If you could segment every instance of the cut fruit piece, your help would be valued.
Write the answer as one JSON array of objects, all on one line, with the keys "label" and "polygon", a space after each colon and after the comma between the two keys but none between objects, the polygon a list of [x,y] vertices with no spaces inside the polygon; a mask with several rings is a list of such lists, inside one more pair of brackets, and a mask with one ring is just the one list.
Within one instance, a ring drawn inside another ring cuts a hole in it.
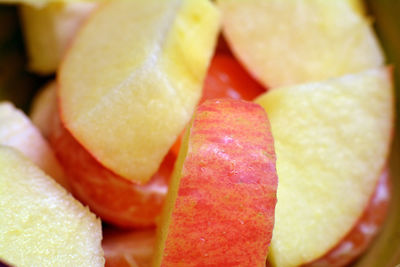
[{"label": "cut fruit piece", "polygon": [[15,108],[11,103],[5,102],[0,102],[0,145],[4,145],[13,147],[20,151],[29,158],[43,170],[60,184],[68,189],[69,186],[62,168],[46,140],[43,137],[38,129],[34,126],[26,115],[21,111]]},{"label": "cut fruit piece", "polygon": [[150,267],[154,251],[155,239],[155,230],[137,231],[123,231],[114,229],[104,228],[104,236],[102,244],[106,262],[105,266],[108,267]]},{"label": "cut fruit piece", "polygon": [[[207,100],[218,98],[222,98],[239,99],[251,101],[255,99],[258,96],[265,92],[265,89],[251,77],[232,55],[225,52],[217,52],[212,59],[203,87],[202,97],[199,103],[200,104]],[[183,133],[179,136],[174,144],[171,148],[171,151],[176,155],[178,155],[183,134]]]},{"label": "cut fruit piece", "polygon": [[224,35],[231,47],[233,52],[254,76],[266,86],[273,87],[322,80],[364,70],[382,65],[384,58],[368,19],[364,17],[360,10],[360,6],[357,1],[341,0],[334,1],[312,0],[283,1],[279,0],[250,0],[246,1],[228,0],[218,0],[218,5],[222,11]]},{"label": "cut fruit piece", "polygon": [[105,2],[90,18],[79,33],[65,59],[58,77],[61,117],[66,127],[79,142],[102,164],[107,168],[129,180],[142,183],[148,181],[156,171],[167,152],[190,119],[200,97],[205,74],[214,49],[219,28],[219,12],[209,0],[169,0],[165,1],[115,0]]},{"label": "cut fruit piece", "polygon": [[51,3],[43,7],[37,7],[29,5],[21,5],[20,10],[29,61],[29,69],[40,74],[50,74],[56,71],[71,41],[82,24],[85,20],[98,5],[96,2],[73,2],[69,3],[61,2],[56,3]]},{"label": "cut fruit piece", "polygon": [[259,105],[241,100],[210,100],[199,106],[190,129],[186,135],[174,171],[160,224],[155,256],[154,266],[265,266],[266,257],[274,223],[274,210],[276,202],[277,177],[275,167],[275,157],[273,139],[270,132],[267,116]]},{"label": "cut fruit piece", "polygon": [[93,158],[71,135],[61,124],[58,119],[50,138],[50,142],[57,156],[65,170],[74,195],[94,212],[104,220],[115,225],[126,228],[138,228],[154,226],[157,218],[160,214],[168,188],[168,181],[173,169],[173,165],[175,161],[175,155],[169,154],[166,156],[159,169],[147,183],[143,184],[138,184],[119,176],[107,169]]},{"label": "cut fruit piece", "polygon": [[346,237],[334,248],[321,258],[311,263],[304,266],[311,267],[331,267],[346,266],[353,261],[365,251],[368,247],[368,246],[379,231],[385,220],[390,200],[390,183],[388,175],[388,169],[386,169],[381,176],[372,197],[369,202],[369,203],[362,216],[356,225]]},{"label": "cut fruit piece", "polygon": [[42,88],[39,92],[35,97],[32,104],[30,115],[33,124],[35,124],[45,138],[48,139],[50,136],[51,132],[54,127],[54,117],[58,116],[56,92],[56,82],[52,81]]},{"label": "cut fruit piece", "polygon": [[375,187],[388,155],[393,125],[393,97],[390,71],[385,68],[379,68],[318,83],[312,83],[291,87],[279,88],[260,97],[256,102],[262,105],[268,113],[276,146],[277,168],[279,177],[278,202],[276,209],[276,220],[271,247],[270,259],[274,266],[298,266],[320,258],[339,243],[358,221],[366,207]]},{"label": "cut fruit piece", "polygon": [[0,215],[0,258],[16,266],[104,266],[103,251],[101,247],[102,234],[100,221],[60,186],[47,176],[31,162],[11,148],[0,147]]}]

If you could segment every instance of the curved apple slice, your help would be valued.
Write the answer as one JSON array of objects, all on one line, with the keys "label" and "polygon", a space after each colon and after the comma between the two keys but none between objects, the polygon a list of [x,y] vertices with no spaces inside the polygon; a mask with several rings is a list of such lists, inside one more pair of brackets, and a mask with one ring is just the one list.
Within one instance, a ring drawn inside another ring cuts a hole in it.
[{"label": "curved apple slice", "polygon": [[273,139],[270,132],[267,116],[260,106],[246,101],[224,99],[226,100],[210,100],[199,106],[194,116],[192,126],[185,136],[166,200],[160,225],[155,256],[155,266],[232,266],[237,264],[247,266],[264,266],[274,223],[274,210],[276,202],[277,177],[275,167],[275,157]]},{"label": "curved apple slice", "polygon": [[384,68],[379,68],[318,83],[313,83],[276,89],[258,98],[256,102],[261,104],[266,110],[270,119],[273,135],[276,143],[277,169],[280,180],[278,191],[278,202],[276,210],[276,220],[271,248],[270,258],[274,266],[295,266],[311,262],[322,256],[339,243],[358,221],[366,207],[380,176],[388,155],[393,126],[393,96],[390,70]]},{"label": "curved apple slice", "polygon": [[100,221],[91,212],[75,199],[63,188],[46,175],[34,164],[12,148],[0,147],[0,215],[0,258],[18,266],[104,266],[103,251],[101,247],[102,234]]},{"label": "curved apple slice", "polygon": [[364,252],[380,230],[385,220],[390,201],[391,187],[388,175],[389,172],[387,168],[381,176],[373,194],[362,216],[357,223],[341,242],[325,255],[319,259],[309,264],[305,264],[304,267],[333,267],[346,266],[353,261]]},{"label": "curved apple slice", "polygon": [[384,58],[376,38],[370,25],[370,20],[363,16],[360,1],[346,0],[327,1],[311,0],[284,1],[280,0],[248,0],[244,1],[230,0],[217,0],[218,6],[222,9],[223,32],[234,53],[253,75],[266,86],[273,88],[278,86],[291,85],[306,82],[319,81],[361,71],[383,65]]},{"label": "curved apple slice", "polygon": [[29,69],[40,74],[52,74],[57,70],[66,50],[79,28],[90,14],[99,4],[94,1],[69,1],[61,2],[59,1],[46,4],[45,6],[23,5],[20,6],[20,14],[25,41],[25,45],[29,60]]},{"label": "curved apple slice", "polygon": [[201,95],[202,85],[210,59],[213,53],[219,28],[219,14],[213,3],[207,0],[169,0],[165,1],[116,0],[104,2],[91,16],[78,34],[65,58],[58,75],[61,118],[66,127],[79,142],[102,164],[107,168],[127,179],[141,183],[148,181],[155,172],[171,146],[189,121]]},{"label": "curved apple slice", "polygon": [[11,103],[5,102],[0,102],[0,145],[4,145],[13,147],[19,150],[59,183],[63,186],[68,189],[69,187],[64,171],[54,154],[49,145],[40,132],[23,112],[15,108]]}]

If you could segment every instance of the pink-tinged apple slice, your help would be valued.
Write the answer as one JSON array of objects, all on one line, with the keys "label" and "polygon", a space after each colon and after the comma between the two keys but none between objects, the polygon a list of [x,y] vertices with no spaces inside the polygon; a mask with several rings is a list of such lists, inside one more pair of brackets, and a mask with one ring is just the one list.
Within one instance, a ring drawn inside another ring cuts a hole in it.
[{"label": "pink-tinged apple slice", "polygon": [[370,200],[362,216],[347,236],[335,247],[325,255],[319,259],[309,264],[304,265],[304,267],[333,267],[346,266],[353,261],[365,251],[378,233],[385,220],[390,202],[391,188],[388,169],[385,169],[379,180],[373,195]]},{"label": "pink-tinged apple slice", "polygon": [[226,100],[210,100],[199,106],[194,116],[191,126],[184,139],[169,190],[160,224],[156,248],[154,266],[264,266],[274,223],[274,212],[276,201],[277,175],[276,176],[274,144],[266,114],[259,105],[241,100]]},{"label": "pink-tinged apple slice", "polygon": [[277,158],[277,171],[279,176],[278,201],[275,214],[276,218],[269,259],[274,266],[297,266],[311,262],[323,256],[338,244],[351,230],[357,223],[368,204],[388,157],[393,125],[393,93],[390,70],[382,67],[325,81],[275,89],[258,98],[256,102],[262,105],[268,113],[274,138]]},{"label": "pink-tinged apple slice", "polygon": [[203,82],[215,45],[219,28],[219,12],[210,0],[169,0],[163,1],[151,0],[147,1],[137,0],[115,0],[104,2],[88,20],[78,34],[65,58],[58,74],[58,91],[62,121],[74,137],[105,167],[129,180],[141,183],[148,181],[157,170],[162,160],[189,120],[201,96]]},{"label": "pink-tinged apple slice", "polygon": [[57,70],[62,59],[71,41],[85,20],[98,5],[95,1],[81,1],[67,2],[60,2],[50,3],[44,6],[25,5],[21,5],[20,12],[26,47],[29,60],[29,69],[40,74],[49,74],[53,73]]},{"label": "pink-tinged apple slice", "polygon": [[21,154],[12,148],[0,146],[0,258],[18,267],[33,266],[104,266],[103,250],[101,246],[102,232],[100,220],[52,179],[46,175],[33,163]]},{"label": "pink-tinged apple slice", "polygon": [[319,81],[380,66],[384,63],[384,58],[371,26],[370,20],[364,16],[361,2],[357,0],[337,0],[333,1],[315,0],[299,0],[293,1],[271,0],[216,0],[222,12],[223,32],[233,52],[252,74],[267,87],[275,87],[315,81]]},{"label": "pink-tinged apple slice", "polygon": [[5,145],[13,147],[20,151],[29,158],[49,175],[55,179],[61,185],[68,189],[69,186],[62,168],[49,145],[40,132],[23,112],[17,109],[10,103],[3,102],[0,105],[0,145]]}]

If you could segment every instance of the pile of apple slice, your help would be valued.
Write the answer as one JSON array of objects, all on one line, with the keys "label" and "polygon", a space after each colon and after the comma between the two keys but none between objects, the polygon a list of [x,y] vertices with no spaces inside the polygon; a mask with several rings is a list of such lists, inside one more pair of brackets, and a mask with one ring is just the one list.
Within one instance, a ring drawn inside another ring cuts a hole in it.
[{"label": "pile of apple slice", "polygon": [[[390,196],[390,184],[386,167],[393,128],[393,97],[390,68],[383,66],[384,59],[361,2],[354,0],[323,1],[319,0],[284,1],[280,0],[164,0],[115,0],[87,2],[59,3],[24,1],[21,11],[31,70],[42,74],[56,72],[56,81],[49,84],[35,99],[31,113],[32,123],[9,103],[0,104],[0,145],[8,146],[0,149],[0,211],[5,215],[0,221],[0,259],[18,266],[41,264],[52,266],[100,266],[104,264],[103,252],[106,266],[263,266],[267,263],[273,266],[343,266],[351,262],[365,250],[383,223]],[[100,245],[102,233],[100,223],[91,212],[103,219],[103,250]],[[65,187],[59,186],[35,166],[32,161]]]}]

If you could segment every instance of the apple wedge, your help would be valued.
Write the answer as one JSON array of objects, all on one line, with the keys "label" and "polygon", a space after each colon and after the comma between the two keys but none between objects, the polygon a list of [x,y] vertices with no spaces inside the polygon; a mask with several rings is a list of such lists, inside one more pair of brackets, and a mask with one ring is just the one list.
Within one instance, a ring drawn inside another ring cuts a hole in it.
[{"label": "apple wedge", "polygon": [[69,185],[65,177],[63,169],[58,161],[49,145],[40,132],[23,112],[17,109],[10,102],[0,102],[0,145],[4,145],[13,147],[20,151],[29,158],[43,170],[60,184],[68,189]]},{"label": "apple wedge", "polygon": [[260,106],[246,101],[224,99],[226,100],[209,100],[199,106],[183,142],[168,193],[159,228],[154,262],[154,266],[248,266],[265,266],[266,257],[274,223],[274,211],[276,200],[277,177],[275,167],[275,158],[274,145],[266,114]]},{"label": "apple wedge", "polygon": [[278,201],[276,209],[276,220],[271,247],[270,260],[274,266],[296,266],[311,262],[321,257],[338,244],[357,222],[365,209],[378,181],[387,159],[393,127],[393,96],[390,70],[382,67],[321,82],[288,87],[278,88],[258,98],[256,102],[263,106],[268,113],[274,138],[277,158],[277,171],[279,176]]},{"label": "apple wedge", "polygon": [[58,93],[62,120],[66,127],[72,134],[102,165],[126,179],[141,183],[147,182],[157,170],[162,160],[189,120],[201,96],[203,82],[215,45],[219,28],[219,13],[213,3],[207,0],[169,0],[163,1],[116,0],[103,3],[81,29],[65,58],[58,74]]},{"label": "apple wedge", "polygon": [[303,265],[303,267],[328,267],[347,266],[365,251],[380,231],[383,224],[384,224],[389,206],[391,197],[391,190],[390,179],[388,176],[389,170],[385,169],[380,178],[368,205],[364,211],[362,216],[357,223],[344,239],[326,254],[320,258],[308,264]]},{"label": "apple wedge", "polygon": [[42,7],[30,5],[20,5],[20,13],[29,61],[29,69],[40,74],[52,74],[57,70],[66,50],[82,24],[91,13],[99,4],[95,2],[54,2]]},{"label": "apple wedge", "polygon": [[361,1],[345,0],[328,1],[320,0],[301,0],[293,1],[271,0],[248,0],[244,1],[232,0],[216,0],[222,12],[223,32],[233,52],[254,76],[267,87],[276,87],[306,82],[319,81],[361,71],[382,65],[384,58],[376,38],[370,25],[370,20],[363,15]]},{"label": "apple wedge", "polygon": [[100,221],[60,186],[47,176],[35,165],[15,150],[7,147],[0,147],[0,215],[0,258],[18,267],[31,266],[104,266],[103,251],[101,247],[102,234]]}]

